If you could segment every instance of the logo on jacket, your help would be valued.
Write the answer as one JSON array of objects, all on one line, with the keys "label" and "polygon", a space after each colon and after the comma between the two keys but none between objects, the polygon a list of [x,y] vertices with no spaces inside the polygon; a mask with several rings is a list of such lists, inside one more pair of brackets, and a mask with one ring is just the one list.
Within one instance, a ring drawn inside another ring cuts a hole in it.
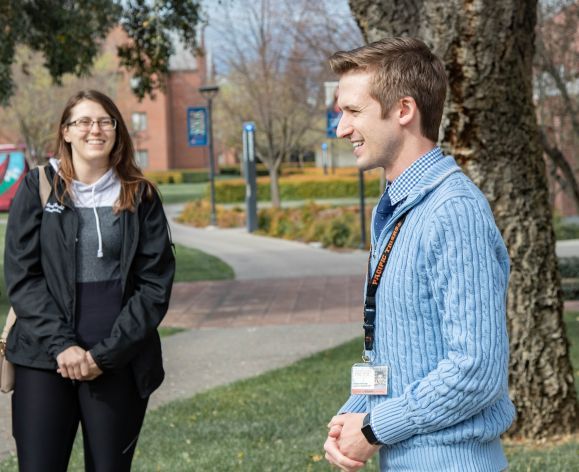
[{"label": "logo on jacket", "polygon": [[47,203],[45,207],[45,211],[52,213],[62,213],[62,212],[65,208],[64,206],[60,205],[57,203]]}]

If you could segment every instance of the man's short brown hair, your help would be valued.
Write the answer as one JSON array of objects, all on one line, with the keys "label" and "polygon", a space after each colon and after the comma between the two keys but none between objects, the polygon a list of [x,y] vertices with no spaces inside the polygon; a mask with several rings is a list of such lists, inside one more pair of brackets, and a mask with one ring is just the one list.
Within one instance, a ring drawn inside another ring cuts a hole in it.
[{"label": "man's short brown hair", "polygon": [[380,40],[350,51],[338,51],[329,58],[331,70],[338,75],[354,70],[373,72],[370,88],[370,95],[380,103],[383,119],[388,115],[396,101],[406,96],[410,96],[414,99],[421,114],[421,131],[424,136],[434,142],[438,141],[438,134],[446,96],[447,78],[442,61],[419,39],[407,37],[393,37]]}]

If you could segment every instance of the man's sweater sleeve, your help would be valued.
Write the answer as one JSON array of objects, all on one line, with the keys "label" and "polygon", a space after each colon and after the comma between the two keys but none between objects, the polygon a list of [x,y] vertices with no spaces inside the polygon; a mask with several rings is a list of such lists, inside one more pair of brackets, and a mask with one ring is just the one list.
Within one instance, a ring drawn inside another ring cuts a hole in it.
[{"label": "man's sweater sleeve", "polygon": [[506,329],[505,308],[509,268],[508,255],[489,208],[475,198],[462,197],[449,200],[439,207],[431,219],[432,224],[426,245],[426,265],[443,332],[446,356],[438,362],[437,366],[422,378],[408,385],[399,397],[386,399],[372,410],[372,427],[378,439],[385,444],[393,444],[407,439],[417,434],[423,434],[443,429],[464,421],[495,402],[505,392],[508,372],[508,342]]},{"label": "man's sweater sleeve", "polygon": [[366,395],[356,395],[352,394],[338,412],[338,414],[351,413],[367,413],[367,404]]}]

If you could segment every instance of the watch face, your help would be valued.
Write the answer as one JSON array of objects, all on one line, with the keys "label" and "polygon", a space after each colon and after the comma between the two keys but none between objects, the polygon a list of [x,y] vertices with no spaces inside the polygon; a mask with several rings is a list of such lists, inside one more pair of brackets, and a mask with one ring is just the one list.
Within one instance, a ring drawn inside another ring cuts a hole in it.
[{"label": "watch face", "polygon": [[377,445],[380,444],[373,431],[370,424],[370,414],[368,414],[364,417],[363,422],[363,426],[361,430],[363,434],[369,443],[373,445]]},{"label": "watch face", "polygon": [[363,427],[364,427],[370,424],[370,413],[366,414],[363,420]]}]

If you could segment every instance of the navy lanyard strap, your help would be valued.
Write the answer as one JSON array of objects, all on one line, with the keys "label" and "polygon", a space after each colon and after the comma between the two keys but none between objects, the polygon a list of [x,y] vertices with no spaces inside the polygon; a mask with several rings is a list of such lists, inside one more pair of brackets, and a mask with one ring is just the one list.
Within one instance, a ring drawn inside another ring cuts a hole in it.
[{"label": "navy lanyard strap", "polygon": [[377,290],[393,247],[402,226],[406,218],[406,213],[397,221],[391,236],[381,256],[373,275],[371,273],[371,258],[372,250],[370,250],[370,254],[368,262],[368,273],[367,286],[364,307],[364,323],[363,325],[365,333],[364,339],[365,351],[373,351],[376,313],[376,305],[375,298]]}]

